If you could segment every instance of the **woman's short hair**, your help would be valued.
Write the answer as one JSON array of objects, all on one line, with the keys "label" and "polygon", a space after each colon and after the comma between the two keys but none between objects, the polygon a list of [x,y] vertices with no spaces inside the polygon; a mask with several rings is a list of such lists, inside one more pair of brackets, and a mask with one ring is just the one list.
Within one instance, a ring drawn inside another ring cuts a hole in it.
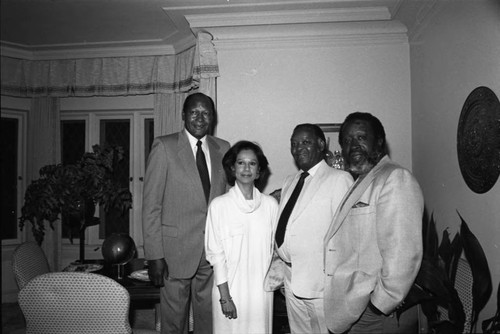
[{"label": "woman's short hair", "polygon": [[259,145],[253,142],[242,140],[233,145],[226,153],[223,158],[222,162],[225,173],[229,184],[233,186],[235,183],[236,178],[233,171],[232,166],[233,168],[239,153],[244,150],[250,150],[254,152],[257,158],[259,167],[259,178],[254,181],[255,186],[260,189],[261,184],[266,178],[269,171],[268,161],[262,150]]}]

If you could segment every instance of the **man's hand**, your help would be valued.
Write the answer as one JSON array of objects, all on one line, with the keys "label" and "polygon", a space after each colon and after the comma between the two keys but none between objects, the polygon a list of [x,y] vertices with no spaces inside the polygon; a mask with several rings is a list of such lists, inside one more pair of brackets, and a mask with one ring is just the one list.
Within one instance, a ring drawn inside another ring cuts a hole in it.
[{"label": "man's hand", "polygon": [[163,259],[159,259],[155,260],[148,260],[148,267],[149,265],[148,272],[149,278],[153,285],[157,286],[161,286],[165,285],[163,281],[164,277],[168,277],[168,267],[165,260]]}]

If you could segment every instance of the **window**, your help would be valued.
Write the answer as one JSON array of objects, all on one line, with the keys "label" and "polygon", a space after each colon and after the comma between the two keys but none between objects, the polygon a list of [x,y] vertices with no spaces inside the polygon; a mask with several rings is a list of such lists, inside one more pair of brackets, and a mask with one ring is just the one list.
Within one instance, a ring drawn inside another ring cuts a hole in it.
[{"label": "window", "polygon": [[[98,144],[102,146],[109,145],[117,145],[123,147],[125,151],[124,161],[115,172],[120,183],[125,187],[129,187],[133,197],[133,206],[129,215],[124,217],[112,211],[105,213],[102,208],[96,210],[96,216],[101,217],[101,225],[87,228],[86,241],[87,245],[100,245],[105,238],[111,234],[119,232],[130,234],[136,242],[142,239],[141,217],[142,203],[142,184],[146,161],[153,139],[153,111],[148,109],[118,111],[114,110],[82,111],[61,111],[61,138],[62,142],[61,149],[63,163],[74,163],[86,152],[91,151],[93,145]],[[63,228],[63,238],[67,238],[69,234]],[[69,239],[63,239],[65,243],[69,243]]]},{"label": "window", "polygon": [[1,225],[2,245],[17,244],[23,241],[22,234],[18,227],[18,218],[22,205],[25,186],[24,182],[26,171],[25,163],[26,111],[11,109],[2,109],[1,114],[1,161],[0,165],[1,171]]}]

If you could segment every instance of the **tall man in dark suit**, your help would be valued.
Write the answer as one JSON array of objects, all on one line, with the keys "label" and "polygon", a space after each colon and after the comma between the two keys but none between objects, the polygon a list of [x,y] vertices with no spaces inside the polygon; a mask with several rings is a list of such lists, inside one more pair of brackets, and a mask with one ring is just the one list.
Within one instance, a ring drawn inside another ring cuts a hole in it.
[{"label": "tall man in dark suit", "polygon": [[221,162],[224,155],[230,146],[228,142],[210,135],[216,116],[213,100],[200,92],[187,97],[184,103],[182,116],[185,127],[183,131],[169,135],[157,137],[154,141],[148,160],[144,183],[143,208],[142,212],[145,255],[149,265],[149,277],[153,283],[161,287],[161,325],[162,333],[182,334],[188,332],[189,305],[192,301],[195,333],[212,333],[212,316],[211,293],[213,282],[213,272],[204,255],[204,233],[208,202],[214,198],[224,193],[226,189],[226,180]]}]

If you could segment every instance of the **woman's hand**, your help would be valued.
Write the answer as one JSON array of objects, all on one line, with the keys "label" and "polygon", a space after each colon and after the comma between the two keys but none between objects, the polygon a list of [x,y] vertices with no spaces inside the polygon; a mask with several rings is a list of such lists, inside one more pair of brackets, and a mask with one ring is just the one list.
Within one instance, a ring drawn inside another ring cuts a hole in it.
[{"label": "woman's hand", "polygon": [[237,310],[232,298],[226,299],[222,299],[221,297],[220,301],[223,315],[224,314],[228,319],[236,319],[237,317]]},{"label": "woman's hand", "polygon": [[229,290],[228,284],[229,283],[225,282],[219,285],[218,286],[219,292],[221,297],[219,301],[221,305],[222,313],[229,319],[236,319],[237,317],[237,312],[236,307],[231,297]]}]

